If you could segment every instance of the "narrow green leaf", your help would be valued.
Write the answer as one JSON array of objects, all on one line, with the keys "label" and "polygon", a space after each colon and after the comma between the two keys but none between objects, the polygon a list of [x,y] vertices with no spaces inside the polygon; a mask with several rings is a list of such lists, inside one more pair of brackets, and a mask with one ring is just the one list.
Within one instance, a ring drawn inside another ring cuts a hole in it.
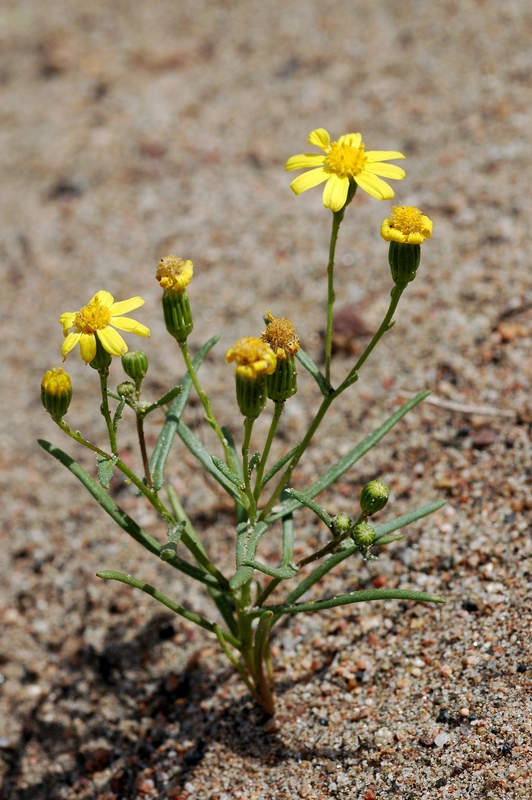
[{"label": "narrow green leaf", "polygon": [[314,512],[324,523],[329,529],[332,529],[332,520],[328,512],[303,493],[291,488],[287,488],[285,493],[295,498],[299,503],[304,505]]},{"label": "narrow green leaf", "polygon": [[[179,396],[175,398],[169,410],[155,446],[150,462],[150,469],[155,489],[159,491],[164,482],[164,470],[177,429],[177,422],[180,418],[186,405],[192,386],[192,380],[187,372],[182,383],[182,390]],[[219,336],[214,336],[200,349],[193,361],[196,372],[208,353],[218,341]]]},{"label": "narrow green leaf", "polygon": [[302,365],[316,381],[321,392],[325,397],[331,392],[331,388],[328,384],[326,379],[317,366],[306,352],[301,347],[296,355],[296,357]]},{"label": "narrow green leaf", "polygon": [[285,565],[278,568],[273,568],[259,562],[254,559],[250,559],[243,562],[243,566],[248,566],[273,578],[277,578],[281,580],[287,580],[293,578],[298,572],[297,568],[291,565]]},{"label": "narrow green leaf", "polygon": [[234,575],[230,578],[229,585],[232,591],[236,591],[253,578],[254,570],[252,567],[246,566],[239,566],[236,571]]},{"label": "narrow green leaf", "polygon": [[387,536],[382,537],[377,541],[373,542],[372,546],[383,546],[391,543],[397,541],[404,539],[404,535],[399,533],[400,534],[391,534]]},{"label": "narrow green leaf", "polygon": [[238,472],[239,476],[243,479],[242,465],[238,454],[236,448],[234,440],[230,431],[226,426],[222,426],[221,429],[224,436],[233,459],[233,463],[235,468]]},{"label": "narrow green leaf", "polygon": [[261,455],[260,452],[256,451],[257,452],[254,452],[249,461],[248,469],[249,473],[250,477],[253,471],[257,466],[260,460]]},{"label": "narrow green leaf", "polygon": [[[160,552],[160,543],[141,528],[107,493],[78,463],[59,448],[44,440],[37,440],[41,447],[66,467],[80,481],[99,504],[118,525],[130,535],[148,551],[158,556]],[[217,580],[203,570],[176,556],[169,563],[180,571],[205,584],[220,588]]]},{"label": "narrow green leaf", "polygon": [[294,456],[298,449],[299,445],[297,445],[294,447],[277,461],[265,475],[262,481],[262,485],[265,486],[286,463]]},{"label": "narrow green leaf", "polygon": [[[288,596],[285,602],[291,605],[303,595],[313,586],[317,583],[330,571],[343,561],[358,552],[358,547],[354,544],[330,556],[320,564],[305,578],[301,582]],[[374,526],[378,537],[386,537],[389,533],[414,521],[430,514],[442,506],[444,502],[440,501],[435,503],[430,504],[383,524]],[[376,539],[372,546],[384,543]]]},{"label": "narrow green leaf", "polygon": [[241,494],[237,489],[214,465],[211,456],[189,427],[179,418],[175,423],[175,429],[180,438],[190,451],[212,476],[225,490],[229,494],[235,499],[241,502]]},{"label": "narrow green leaf", "polygon": [[240,490],[245,490],[245,486],[242,481],[243,480],[231,470],[220,458],[213,454],[211,454],[211,458],[214,465],[224,476]]},{"label": "narrow green leaf", "polygon": [[440,604],[447,602],[441,597],[426,593],[409,590],[391,589],[374,589],[339,595],[327,599],[291,604],[283,604],[272,606],[267,606],[252,612],[253,617],[259,616],[266,610],[270,610],[276,615],[313,612],[355,603],[390,599],[409,600],[419,602],[430,602]]},{"label": "narrow green leaf", "polygon": [[[305,496],[312,498],[318,495],[332,484],[383,438],[390,430],[398,422],[413,408],[429,395],[430,391],[424,391],[404,404],[380,426],[321,476],[318,480],[305,490]],[[278,511],[269,516],[266,520],[270,523],[295,510],[299,504],[297,500],[289,500],[282,503]]]},{"label": "narrow green leaf", "polygon": [[377,535],[373,545],[386,543],[382,540],[396,530],[406,526],[417,520],[433,513],[437,510],[446,505],[446,500],[440,500],[414,510],[392,520],[374,526]]},{"label": "narrow green leaf", "polygon": [[293,516],[291,514],[282,519],[282,566],[285,566],[291,563],[293,559],[294,545],[294,525]]},{"label": "narrow green leaf", "polygon": [[[97,577],[106,580],[115,580],[140,590],[153,597],[168,608],[189,621],[194,623],[210,632],[215,633],[214,625],[206,619],[176,603],[152,586],[130,575],[114,571],[102,571],[97,573]],[[223,632],[224,638],[236,647],[240,645],[239,641],[230,634]]]}]

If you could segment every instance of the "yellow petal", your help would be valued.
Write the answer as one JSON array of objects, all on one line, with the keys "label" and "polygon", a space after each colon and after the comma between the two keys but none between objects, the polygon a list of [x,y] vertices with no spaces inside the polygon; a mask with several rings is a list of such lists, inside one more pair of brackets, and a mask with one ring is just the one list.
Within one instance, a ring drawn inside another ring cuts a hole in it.
[{"label": "yellow petal", "polygon": [[330,174],[322,168],[314,169],[299,176],[293,181],[291,182],[290,186],[295,194],[298,195],[305,191],[318,185],[326,180],[330,177]]},{"label": "yellow petal", "polygon": [[324,188],[323,195],[323,203],[325,207],[329,208],[333,211],[339,211],[345,204],[349,186],[349,179],[346,177],[341,177],[337,175],[331,175]]},{"label": "yellow petal", "polygon": [[402,153],[395,151],[369,151],[365,153],[367,158],[368,162],[383,161],[391,160],[396,159],[405,159],[405,157]]},{"label": "yellow petal", "polygon": [[429,239],[431,237],[433,229],[433,223],[431,219],[426,216],[422,214],[422,221],[423,227],[421,231],[422,234],[425,239]]},{"label": "yellow petal", "polygon": [[107,327],[96,332],[102,345],[107,352],[114,356],[119,356],[127,352],[128,348],[126,343],[120,334],[112,328]]},{"label": "yellow petal", "polygon": [[404,178],[406,173],[403,169],[395,165],[378,162],[373,163],[367,163],[364,168],[364,171],[387,178],[400,180]]},{"label": "yellow petal", "polygon": [[338,142],[339,145],[345,144],[354,148],[359,148],[362,142],[362,137],[360,133],[350,133],[339,137]]},{"label": "yellow petal", "polygon": [[75,312],[65,312],[60,316],[59,321],[63,327],[64,331],[64,335],[66,336],[69,329],[73,327],[76,314]]},{"label": "yellow petal", "polygon": [[365,171],[356,176],[356,182],[361,188],[373,197],[379,200],[392,199],[394,196],[394,192],[391,187],[375,175],[373,175],[365,170]]},{"label": "yellow petal", "polygon": [[99,303],[107,308],[111,308],[114,301],[114,297],[108,292],[104,290],[100,290],[93,297],[90,302],[94,301],[97,297]]},{"label": "yellow petal", "polygon": [[325,162],[325,156],[318,154],[299,154],[288,159],[285,169],[288,171],[299,169],[303,169],[315,167],[321,165]]},{"label": "yellow petal", "polygon": [[83,361],[88,363],[94,359],[96,355],[97,349],[95,335],[93,334],[86,334],[82,333],[79,340],[80,346],[80,353]]},{"label": "yellow petal", "polygon": [[309,135],[308,140],[309,143],[317,146],[321,149],[325,151],[329,148],[330,144],[330,137],[327,131],[322,128],[313,130]]},{"label": "yellow petal", "polygon": [[150,337],[150,332],[149,328],[133,319],[126,317],[112,317],[109,324],[121,330],[134,333],[140,336]]},{"label": "yellow petal", "polygon": [[126,300],[117,302],[112,304],[109,308],[110,311],[113,316],[126,314],[144,305],[145,301],[141,297],[137,296]]},{"label": "yellow petal", "polygon": [[66,336],[61,349],[61,353],[65,359],[67,354],[73,349],[78,342],[81,336],[81,333],[71,333]]}]

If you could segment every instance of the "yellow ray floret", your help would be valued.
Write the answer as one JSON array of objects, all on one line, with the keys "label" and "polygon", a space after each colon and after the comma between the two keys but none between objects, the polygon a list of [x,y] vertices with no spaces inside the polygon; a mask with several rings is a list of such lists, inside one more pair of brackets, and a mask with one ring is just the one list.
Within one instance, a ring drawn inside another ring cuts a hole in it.
[{"label": "yellow ray floret", "polygon": [[321,128],[311,132],[307,141],[323,150],[323,154],[302,154],[291,157],[286,164],[286,170],[311,169],[297,178],[290,185],[296,195],[327,181],[323,193],[323,205],[333,211],[341,210],[346,202],[350,182],[354,181],[363,190],[378,200],[390,199],[394,198],[394,192],[382,178],[399,180],[405,177],[405,171],[396,165],[382,163],[390,160],[406,158],[402,153],[395,151],[366,151],[360,133],[352,133],[341,136],[337,141],[331,142],[328,132]]},{"label": "yellow ray floret", "polygon": [[299,339],[296,332],[295,326],[289,321],[284,318],[275,318],[268,309],[267,316],[270,323],[262,334],[261,339],[268,344],[272,348],[278,359],[285,360],[290,356],[294,356],[298,351],[300,346]]},{"label": "yellow ray floret", "polygon": [[61,351],[64,358],[79,343],[81,357],[87,364],[95,358],[97,349],[96,336],[105,350],[113,356],[120,356],[128,351],[128,346],[122,337],[114,328],[146,337],[150,337],[150,331],[146,326],[132,319],[121,316],[144,305],[144,300],[140,297],[135,297],[115,303],[112,295],[108,291],[100,290],[86,305],[76,312],[66,312],[61,315],[59,321],[62,326],[65,339]]},{"label": "yellow ray floret", "polygon": [[261,375],[267,375],[272,374],[275,370],[277,359],[275,354],[271,347],[260,339],[256,337],[245,337],[238,340],[226,353],[226,361],[229,363],[236,361],[236,371],[238,375],[251,379],[255,379]]},{"label": "yellow ray floret", "polygon": [[433,223],[428,217],[422,214],[420,210],[412,206],[393,206],[391,215],[383,221],[380,231],[382,237],[387,241],[394,241],[400,243],[421,245],[425,239],[429,239],[432,235]]},{"label": "yellow ray floret", "polygon": [[193,275],[193,262],[189,260],[185,261],[182,259],[172,255],[163,258],[158,262],[157,269],[156,278],[164,290],[171,289],[175,291],[182,291],[189,283]]}]

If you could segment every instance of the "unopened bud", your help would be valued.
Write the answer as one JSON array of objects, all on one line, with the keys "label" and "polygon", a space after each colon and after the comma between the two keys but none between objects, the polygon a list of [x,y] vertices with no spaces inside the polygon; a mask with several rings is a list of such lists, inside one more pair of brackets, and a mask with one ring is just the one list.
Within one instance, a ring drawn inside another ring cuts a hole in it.
[{"label": "unopened bud", "polygon": [[129,381],[125,381],[117,386],[117,392],[120,397],[132,397],[136,392],[135,385]]},{"label": "unopened bud", "polygon": [[362,511],[365,516],[370,516],[385,507],[389,498],[389,488],[381,479],[376,479],[366,484],[363,489],[360,496],[360,504]]},{"label": "unopened bud", "polygon": [[361,522],[355,526],[352,534],[352,538],[358,546],[365,548],[370,547],[373,543],[376,537],[376,532],[372,526],[365,522]]},{"label": "unopened bud", "polygon": [[41,401],[46,411],[56,420],[61,419],[67,413],[72,397],[72,385],[70,377],[61,367],[47,371],[44,375],[41,384]]},{"label": "unopened bud", "polygon": [[333,529],[332,527],[333,536],[339,537],[349,532],[353,524],[353,520],[345,513],[340,513],[333,518]]},{"label": "unopened bud", "polygon": [[121,360],[122,366],[126,375],[134,381],[136,386],[139,386],[146,374],[148,369],[148,360],[147,356],[143,351],[133,350],[122,355]]}]

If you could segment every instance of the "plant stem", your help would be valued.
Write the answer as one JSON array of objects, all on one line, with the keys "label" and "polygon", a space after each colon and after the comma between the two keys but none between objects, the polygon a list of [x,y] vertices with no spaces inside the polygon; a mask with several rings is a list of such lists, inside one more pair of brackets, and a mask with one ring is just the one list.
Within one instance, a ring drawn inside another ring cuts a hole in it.
[{"label": "plant stem", "polygon": [[108,368],[99,371],[101,395],[102,397],[102,402],[100,408],[102,414],[105,420],[108,432],[111,451],[115,456],[117,452],[116,432],[112,422],[108,401],[108,390],[107,385],[109,372]]},{"label": "plant stem", "polygon": [[149,459],[147,455],[146,445],[144,431],[144,423],[145,415],[142,410],[136,408],[136,417],[137,431],[144,471],[146,483],[147,487],[151,490],[153,489],[153,483],[150,470]]},{"label": "plant stem", "polygon": [[249,501],[249,507],[248,511],[249,517],[249,524],[254,525],[256,521],[257,509],[256,500],[251,487],[251,480],[249,468],[249,453],[252,430],[255,420],[253,417],[246,417],[244,421],[244,440],[242,446],[242,459],[243,475],[245,487],[245,493]]},{"label": "plant stem", "polygon": [[258,502],[263,487],[262,484],[262,479],[271,447],[278,425],[280,419],[284,409],[285,401],[283,400],[275,401],[275,408],[274,413],[266,441],[262,455],[257,469],[254,495],[257,502]]},{"label": "plant stem", "polygon": [[261,519],[268,515],[283,491],[288,484],[294,470],[309,444],[333,400],[349,387],[358,372],[384,334],[392,325],[392,319],[402,294],[408,284],[396,284],[391,292],[391,300],[385,316],[377,332],[344,381],[334,390],[324,398],[297,451],[287,467],[275,491],[261,513]]},{"label": "plant stem", "polygon": [[327,325],[325,355],[325,376],[327,384],[330,385],[330,372],[332,352],[333,316],[333,312],[335,299],[334,282],[334,264],[335,252],[340,225],[343,219],[345,211],[345,206],[339,211],[333,212],[333,217],[329,249],[329,258],[327,268],[327,283],[328,287],[327,306]]},{"label": "plant stem", "polygon": [[234,472],[236,472],[230,448],[227,440],[213,413],[209,398],[206,392],[200,386],[188,347],[187,342],[179,343],[188,372],[205,411],[206,420],[218,437],[222,445],[224,451],[226,462],[230,469]]}]

